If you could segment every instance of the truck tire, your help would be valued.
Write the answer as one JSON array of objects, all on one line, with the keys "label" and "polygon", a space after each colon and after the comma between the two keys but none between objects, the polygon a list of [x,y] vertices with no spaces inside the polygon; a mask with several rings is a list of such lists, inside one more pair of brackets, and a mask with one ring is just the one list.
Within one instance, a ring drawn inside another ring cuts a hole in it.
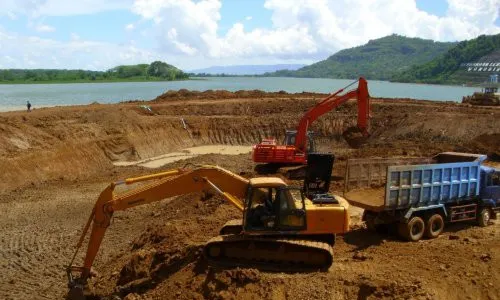
[{"label": "truck tire", "polygon": [[479,226],[484,227],[488,226],[489,220],[490,222],[491,214],[490,209],[486,207],[482,207],[484,208],[481,208],[479,213],[477,219]]},{"label": "truck tire", "polygon": [[425,230],[425,224],[422,218],[417,216],[415,216],[410,219],[408,223],[399,223],[398,228],[399,235],[405,240],[415,242],[419,240],[423,237]]},{"label": "truck tire", "polygon": [[444,228],[444,222],[443,217],[439,214],[434,214],[429,218],[427,219],[425,231],[425,236],[430,239],[436,238],[440,235]]}]

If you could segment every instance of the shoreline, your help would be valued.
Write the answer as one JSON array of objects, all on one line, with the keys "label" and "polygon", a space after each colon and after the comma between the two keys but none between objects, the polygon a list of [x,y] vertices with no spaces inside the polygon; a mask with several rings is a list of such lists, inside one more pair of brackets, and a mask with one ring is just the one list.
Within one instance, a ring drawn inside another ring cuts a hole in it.
[{"label": "shoreline", "polygon": [[65,81],[43,81],[21,82],[8,82],[0,81],[0,85],[29,85],[34,84],[32,85],[53,84],[68,84],[91,83],[114,83],[145,82],[169,82],[180,81],[197,80],[201,79],[194,79],[188,78],[190,79],[162,80],[142,80],[138,79],[124,80],[87,80]]},{"label": "shoreline", "polygon": [[[35,108],[74,105],[86,105],[96,102],[105,104],[140,101],[144,102],[156,99],[180,100],[188,98],[207,98],[211,99],[281,97],[285,96],[302,97],[325,97],[337,88],[346,85],[344,81],[334,81],[323,80],[315,81],[286,78],[277,81],[272,86],[263,78],[258,78],[240,81],[236,78],[201,78],[193,77],[187,80],[169,81],[108,81],[48,83],[38,82],[33,84],[27,83],[8,84],[4,83],[0,87],[0,111],[9,111],[24,110],[26,101],[29,100]],[[373,99],[407,99],[423,101],[460,103],[464,96],[472,95],[475,89],[440,85],[410,84],[372,81],[369,90]]]},{"label": "shoreline", "polygon": [[[84,80],[62,81],[13,81],[15,82],[0,81],[0,85],[21,85],[25,84],[29,85],[32,84],[36,85],[43,84],[67,84],[90,83],[117,83],[126,82],[124,83],[133,82],[164,82],[187,81],[205,81],[211,78],[281,78],[304,79],[320,79],[343,80],[351,80],[355,81],[357,79],[340,78],[318,77],[297,77],[283,76],[279,77],[275,76],[249,75],[228,75],[224,76],[195,76],[185,79],[166,80],[162,79],[140,79],[134,78],[127,80],[128,79],[96,80]],[[366,79],[370,81],[386,82],[394,84],[410,84],[419,85],[442,86],[476,88],[481,86],[481,83],[469,84],[463,84],[451,82],[437,83],[413,82],[404,82],[376,79]]]},{"label": "shoreline", "polygon": [[[116,102],[103,103],[95,101],[88,103],[56,104],[54,105],[34,105],[31,109],[32,112],[43,109],[47,109],[61,107],[61,108],[76,107],[84,107],[94,105],[155,105],[164,103],[167,101],[185,101],[188,103],[194,100],[209,101],[214,101],[228,99],[240,99],[242,100],[254,98],[254,95],[240,95],[249,91],[242,91],[232,92],[225,90],[216,90],[212,91],[202,91],[204,92],[190,91],[198,95],[183,96],[176,90],[174,95],[165,93],[153,99],[145,100],[135,99],[137,100],[123,100]],[[461,101],[443,100],[432,100],[409,98],[374,97],[370,99],[376,103],[391,102],[398,103],[431,104],[443,105],[448,104],[462,105]],[[273,99],[281,97],[288,97],[307,98],[316,97],[323,98],[327,94],[317,93],[292,93],[264,92],[256,89],[256,91],[263,93],[259,96],[263,99]],[[0,105],[0,114],[12,112],[22,112],[27,110],[26,105],[4,106]],[[225,93],[225,95],[217,94],[220,92]]]}]

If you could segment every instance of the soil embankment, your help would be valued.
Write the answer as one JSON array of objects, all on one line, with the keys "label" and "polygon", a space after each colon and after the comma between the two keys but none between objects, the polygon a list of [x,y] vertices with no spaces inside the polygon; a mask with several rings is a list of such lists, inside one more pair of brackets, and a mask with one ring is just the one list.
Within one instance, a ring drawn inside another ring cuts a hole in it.
[{"label": "soil embankment", "polygon": [[[282,138],[285,128],[294,128],[303,113],[321,99],[321,95],[251,92],[191,92],[194,96],[186,92],[171,92],[150,102],[134,102],[112,105],[94,105],[37,109],[31,113],[19,112],[8,112],[0,114],[0,155],[5,158],[0,161],[4,176],[0,182],[0,189],[14,188],[19,185],[28,184],[63,178],[70,179],[84,178],[98,174],[109,168],[113,162],[143,160],[189,147],[214,144],[237,145],[251,145],[268,136]],[[342,139],[341,132],[355,123],[355,103],[348,103],[325,115],[313,124],[322,150],[332,151],[341,156],[348,153],[360,156],[378,155],[382,156],[399,155],[429,155],[441,150],[449,150],[500,153],[498,134],[499,110],[486,107],[473,107],[452,103],[441,103],[424,101],[378,99],[372,102],[372,145],[353,152]]]},{"label": "soil embankment", "polygon": [[[64,266],[68,263],[75,243],[98,195],[107,184],[118,179],[155,172],[138,166],[114,166],[119,162],[147,161],[155,157],[187,148],[208,145],[249,146],[267,136],[282,137],[285,128],[293,128],[306,110],[321,99],[321,95],[307,94],[266,93],[255,91],[233,93],[224,91],[198,92],[179,91],[169,93],[149,102],[133,102],[111,105],[95,105],[38,109],[32,112],[8,112],[0,114],[0,197],[2,237],[0,247],[0,299],[40,298],[51,299],[64,296],[65,288]],[[220,226],[228,220],[238,216],[238,212],[217,196],[203,201],[199,195],[189,195],[115,214],[95,264],[98,275],[91,283],[92,292],[98,299],[116,295],[130,299],[152,298],[273,299],[298,299],[319,298],[347,299],[386,298],[448,299],[452,298],[499,299],[500,291],[496,283],[500,278],[500,228],[498,224],[485,228],[464,225],[452,226],[441,238],[413,243],[404,243],[389,235],[376,235],[366,232],[359,223],[359,209],[352,210],[353,231],[339,239],[335,249],[335,263],[327,273],[290,274],[261,272],[252,269],[216,270],[207,267],[199,256],[199,248],[208,238],[216,235]],[[349,103],[319,119],[313,126],[321,150],[335,153],[337,158],[334,170],[337,180],[332,185],[332,191],[341,191],[344,162],[347,157],[430,156],[441,151],[462,151],[488,153],[495,159],[500,153],[500,109],[492,107],[474,107],[460,104],[400,99],[374,99],[372,109],[372,139],[360,149],[351,149],[341,138],[342,131],[355,123],[355,102]],[[249,155],[202,154],[183,161],[171,162],[159,169],[178,167],[186,164],[218,164],[246,177],[256,175]]]}]

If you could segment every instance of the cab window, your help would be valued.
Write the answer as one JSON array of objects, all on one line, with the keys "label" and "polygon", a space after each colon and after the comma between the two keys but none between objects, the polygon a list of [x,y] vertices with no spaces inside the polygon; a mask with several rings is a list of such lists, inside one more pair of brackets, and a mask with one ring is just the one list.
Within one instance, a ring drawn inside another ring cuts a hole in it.
[{"label": "cab window", "polygon": [[280,202],[278,214],[279,226],[282,230],[285,229],[305,229],[306,225],[306,215],[303,195],[300,189],[296,188],[288,188],[279,190],[278,199],[279,197],[279,204]]},{"label": "cab window", "polygon": [[246,212],[245,223],[246,230],[296,230],[305,228],[305,214],[304,199],[299,188],[294,189],[284,188],[254,188],[251,192]]}]

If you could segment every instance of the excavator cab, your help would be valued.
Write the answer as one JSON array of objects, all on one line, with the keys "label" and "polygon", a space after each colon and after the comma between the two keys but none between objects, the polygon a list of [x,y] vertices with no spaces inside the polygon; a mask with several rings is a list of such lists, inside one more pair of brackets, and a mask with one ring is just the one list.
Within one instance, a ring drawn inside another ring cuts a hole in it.
[{"label": "excavator cab", "polygon": [[[295,145],[297,130],[286,130],[285,134],[285,138],[283,144],[286,145],[290,146]],[[317,151],[316,150],[313,131],[308,131],[307,134],[307,151],[308,153],[313,152]]]},{"label": "excavator cab", "polygon": [[300,188],[271,185],[264,186],[259,184],[254,186],[251,184],[247,198],[244,216],[244,230],[247,232],[257,232],[261,234],[264,232],[289,231],[298,231],[306,229],[306,221],[305,198]]}]

